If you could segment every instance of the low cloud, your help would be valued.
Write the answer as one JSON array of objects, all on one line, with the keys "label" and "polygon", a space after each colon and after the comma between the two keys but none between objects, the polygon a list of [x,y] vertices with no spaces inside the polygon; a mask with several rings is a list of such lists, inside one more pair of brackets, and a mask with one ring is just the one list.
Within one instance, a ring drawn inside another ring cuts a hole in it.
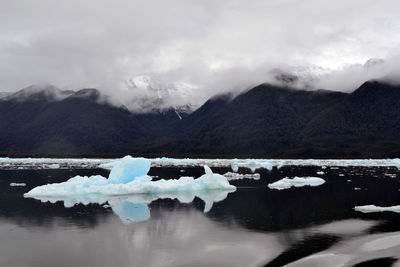
[{"label": "low cloud", "polygon": [[[229,92],[237,93],[262,82],[276,82],[276,70],[300,77],[295,86],[301,87],[351,91],[367,79],[398,76],[400,37],[399,1],[393,0],[381,2],[369,0],[340,0],[335,2],[322,0],[281,0],[261,1],[249,0],[218,1],[210,0],[200,1],[174,0],[170,1],[152,0],[84,0],[55,1],[49,0],[25,1],[3,0],[0,5],[0,91],[14,91],[31,84],[48,82],[66,89],[97,87],[114,102],[123,104],[133,110],[143,110],[155,105],[168,106],[190,103],[197,106],[214,94]],[[375,64],[364,64],[370,59],[383,59]],[[148,81],[141,84],[140,79]]]}]

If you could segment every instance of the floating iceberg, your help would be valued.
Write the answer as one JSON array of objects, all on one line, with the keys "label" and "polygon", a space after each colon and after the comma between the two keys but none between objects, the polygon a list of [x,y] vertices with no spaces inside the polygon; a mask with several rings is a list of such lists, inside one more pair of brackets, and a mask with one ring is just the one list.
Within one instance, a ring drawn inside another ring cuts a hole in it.
[{"label": "floating iceberg", "polygon": [[228,181],[237,180],[245,179],[260,180],[260,175],[259,173],[245,174],[241,174],[234,172],[228,172],[223,175],[227,178]]},{"label": "floating iceberg", "polygon": [[47,165],[47,168],[53,169],[57,169],[60,168],[60,164],[58,164],[54,163],[56,164],[51,164]]},{"label": "floating iceberg", "polygon": [[379,212],[390,211],[398,213],[400,213],[400,205],[387,207],[383,207],[372,205],[365,205],[363,206],[358,206],[354,207],[354,210],[365,213]]},{"label": "floating iceberg", "polygon": [[295,177],[291,179],[289,178],[284,178],[276,182],[267,185],[271,189],[275,189],[279,190],[288,189],[292,187],[314,186],[318,186],[323,184],[326,181],[324,179],[317,177]]},{"label": "floating iceberg", "polygon": [[146,175],[150,168],[150,161],[143,158],[134,158],[127,156],[114,163],[108,179],[99,175],[89,177],[85,176],[78,176],[71,178],[65,182],[44,185],[36,187],[29,191],[25,196],[64,196],[92,194],[111,195],[118,195],[152,193],[179,192],[187,192],[207,190],[236,190],[235,186],[229,184],[228,180],[223,176],[218,174],[214,174],[208,166],[204,166],[206,174],[196,179],[192,177],[182,177],[178,179],[152,181],[152,177]]},{"label": "floating iceberg", "polygon": [[31,197],[44,202],[50,201],[52,203],[59,201],[63,201],[65,207],[71,207],[80,203],[86,205],[90,203],[96,203],[102,205],[108,202],[108,204],[124,223],[147,220],[150,216],[150,212],[148,205],[154,200],[167,198],[176,199],[183,203],[191,203],[196,196],[205,202],[204,212],[208,212],[212,207],[214,202],[221,201],[226,198],[229,192],[235,191],[236,187],[229,184],[228,180],[223,176],[218,174],[214,174],[208,166],[204,166],[206,174],[196,179],[192,177],[182,177],[178,179],[152,181],[152,177],[147,175],[150,168],[150,161],[143,158],[134,158],[127,156],[113,163],[113,167],[109,175],[108,179],[99,175],[88,177],[77,176],[69,179],[66,182],[43,185],[34,188],[24,195],[26,197]]},{"label": "floating iceberg", "polygon": [[17,186],[21,187],[26,186],[26,183],[15,183],[14,182],[10,183],[10,186],[13,187],[17,187]]}]

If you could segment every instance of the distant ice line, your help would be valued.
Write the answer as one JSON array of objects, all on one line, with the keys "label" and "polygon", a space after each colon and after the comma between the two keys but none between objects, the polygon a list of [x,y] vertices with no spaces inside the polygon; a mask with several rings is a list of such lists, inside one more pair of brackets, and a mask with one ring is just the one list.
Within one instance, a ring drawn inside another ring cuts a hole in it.
[{"label": "distant ice line", "polygon": [[[319,166],[324,167],[328,166],[341,167],[357,166],[364,167],[396,167],[400,169],[400,159],[397,158],[393,159],[340,159],[190,159],[188,158],[182,159],[164,158],[149,158],[152,167],[197,167],[207,165],[211,167],[231,167],[235,171],[241,167],[248,168],[253,171],[261,168],[270,170],[274,167],[279,168],[283,166]],[[76,169],[83,168],[81,169],[102,168],[111,169],[116,159],[102,159],[96,158],[90,159],[84,158],[80,159],[72,158],[0,158],[0,169],[52,169],[56,168],[67,169],[73,168]]]}]

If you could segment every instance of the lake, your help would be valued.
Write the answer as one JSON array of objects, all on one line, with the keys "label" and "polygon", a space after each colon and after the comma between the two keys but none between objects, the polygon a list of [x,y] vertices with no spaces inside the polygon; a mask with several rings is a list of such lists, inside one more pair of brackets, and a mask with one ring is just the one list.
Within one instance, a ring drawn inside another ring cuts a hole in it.
[{"label": "lake", "polygon": [[[238,190],[232,192],[204,192],[193,194],[173,194],[153,195],[143,194],[111,197],[95,196],[70,199],[44,199],[26,198],[22,195],[36,186],[64,181],[77,175],[108,175],[108,170],[93,167],[61,169],[57,165],[52,168],[3,168],[0,173],[0,266],[282,266],[288,264],[292,266],[396,266],[400,252],[400,214],[395,212],[364,213],[354,210],[355,206],[369,205],[386,206],[400,205],[400,194],[399,169],[393,166],[286,166],[255,170],[260,176],[231,180]],[[205,170],[198,166],[154,166],[149,173],[156,180],[162,178],[169,179],[184,176],[200,177]],[[270,189],[267,185],[283,178],[297,176],[302,177],[311,176],[323,178],[326,182],[319,186],[295,187],[283,190]],[[214,166],[212,172],[223,174],[233,171],[230,167]],[[238,174],[252,174],[252,169],[238,166]],[[9,186],[14,182],[18,186]]]}]

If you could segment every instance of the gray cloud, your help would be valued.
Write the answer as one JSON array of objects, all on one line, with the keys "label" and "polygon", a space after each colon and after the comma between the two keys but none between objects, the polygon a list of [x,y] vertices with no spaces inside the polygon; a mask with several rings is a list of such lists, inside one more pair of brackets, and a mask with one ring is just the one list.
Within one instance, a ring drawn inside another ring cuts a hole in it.
[{"label": "gray cloud", "polygon": [[[335,1],[315,0],[272,0],[268,1],[242,0],[223,1],[205,0],[201,1],[181,0],[162,1],[158,0],[80,0],[58,1],[48,0],[22,1],[0,0],[0,91],[14,91],[31,84],[48,82],[70,90],[86,87],[98,87],[115,102],[124,104],[132,109],[140,109],[144,98],[165,106],[187,103],[200,104],[213,94],[231,91],[238,92],[261,82],[273,82],[273,70],[278,69],[301,76],[298,86],[348,91],[352,90],[365,80],[373,78],[398,76],[400,48],[400,5],[398,1],[346,0]],[[363,64],[372,58],[384,59],[383,63],[368,67]]]}]

